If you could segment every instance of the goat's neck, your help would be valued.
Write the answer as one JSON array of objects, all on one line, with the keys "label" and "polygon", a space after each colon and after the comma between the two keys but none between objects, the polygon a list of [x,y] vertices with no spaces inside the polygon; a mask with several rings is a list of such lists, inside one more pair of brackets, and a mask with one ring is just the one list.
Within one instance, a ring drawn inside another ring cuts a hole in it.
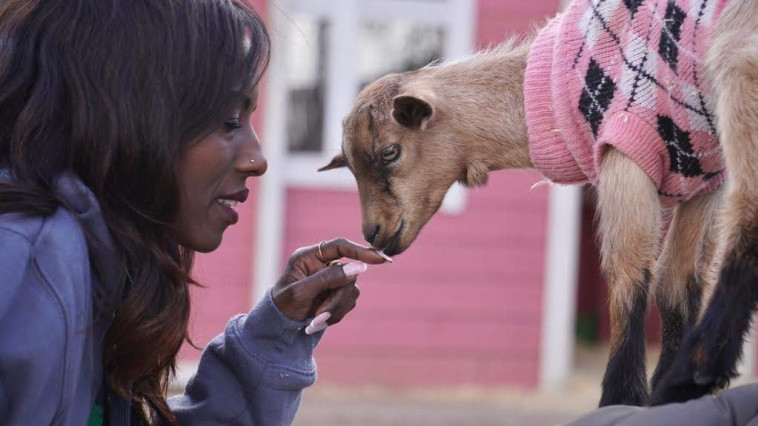
[{"label": "goat's neck", "polygon": [[[512,48],[504,46],[492,51],[481,53],[470,58],[440,67],[441,81],[452,82],[441,87],[451,109],[450,119],[456,123],[451,127],[458,133],[456,137],[469,164],[487,171],[506,169],[521,169],[533,167],[529,154],[525,115],[523,86],[529,47],[525,45]],[[468,182],[474,185],[478,182]]]}]

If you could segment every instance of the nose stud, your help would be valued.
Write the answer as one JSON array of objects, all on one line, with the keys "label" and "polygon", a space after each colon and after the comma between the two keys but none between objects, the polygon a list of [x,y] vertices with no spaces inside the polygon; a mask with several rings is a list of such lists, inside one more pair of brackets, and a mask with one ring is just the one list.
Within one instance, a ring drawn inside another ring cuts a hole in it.
[{"label": "nose stud", "polygon": [[255,159],[251,158],[249,161],[251,164],[254,163],[255,163]]}]

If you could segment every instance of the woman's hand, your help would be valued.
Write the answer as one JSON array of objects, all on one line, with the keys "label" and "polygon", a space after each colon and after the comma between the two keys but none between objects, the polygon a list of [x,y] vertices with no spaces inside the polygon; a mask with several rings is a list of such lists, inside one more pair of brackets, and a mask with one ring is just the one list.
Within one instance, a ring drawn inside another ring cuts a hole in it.
[{"label": "woman's hand", "polygon": [[[277,307],[288,317],[294,320],[301,321],[307,318],[316,317],[306,329],[306,333],[311,334],[341,321],[344,316],[356,306],[356,301],[360,293],[356,283],[357,275],[365,271],[368,264],[381,264],[387,260],[373,249],[365,247],[345,239],[340,238],[312,246],[298,249],[290,256],[282,276],[273,288],[272,296]],[[342,258],[347,258],[359,261],[345,264],[338,263],[331,266],[327,264]]]}]

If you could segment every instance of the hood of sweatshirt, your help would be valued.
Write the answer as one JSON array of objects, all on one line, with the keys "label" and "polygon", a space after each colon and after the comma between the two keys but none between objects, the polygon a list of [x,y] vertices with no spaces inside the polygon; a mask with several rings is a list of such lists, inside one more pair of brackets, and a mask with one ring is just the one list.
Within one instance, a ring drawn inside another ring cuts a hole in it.
[{"label": "hood of sweatshirt", "polygon": [[[98,279],[93,280],[94,287],[93,291],[95,311],[97,316],[103,315],[112,317],[120,303],[123,290],[126,267],[123,256],[113,240],[104,218],[99,204],[93,192],[73,173],[68,172],[60,175],[55,181],[53,188],[56,196],[62,204],[77,220],[87,241],[89,259]],[[0,179],[6,182],[15,180],[8,169],[0,169]]]}]

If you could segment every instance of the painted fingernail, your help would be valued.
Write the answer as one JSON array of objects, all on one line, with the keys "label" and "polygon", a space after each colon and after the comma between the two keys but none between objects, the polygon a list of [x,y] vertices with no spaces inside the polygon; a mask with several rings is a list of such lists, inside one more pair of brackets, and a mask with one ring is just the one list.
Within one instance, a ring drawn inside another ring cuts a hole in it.
[{"label": "painted fingernail", "polygon": [[363,272],[367,270],[368,266],[366,263],[360,262],[352,262],[354,263],[349,263],[343,266],[343,271],[346,276],[351,277],[356,276]]},{"label": "painted fingernail", "polygon": [[379,255],[388,261],[392,263],[393,261],[393,259],[387,255],[382,251],[378,250],[375,250]]},{"label": "painted fingernail", "polygon": [[326,322],[331,316],[331,312],[324,312],[318,315],[311,321],[310,326],[316,326]]},{"label": "painted fingernail", "polygon": [[308,335],[310,335],[318,332],[328,327],[327,323],[323,323],[319,325],[318,326],[310,325],[306,327],[305,332]]},{"label": "painted fingernail", "polygon": [[323,312],[315,317],[305,329],[306,334],[312,334],[323,329],[327,326],[326,322],[331,316],[331,312]]}]

